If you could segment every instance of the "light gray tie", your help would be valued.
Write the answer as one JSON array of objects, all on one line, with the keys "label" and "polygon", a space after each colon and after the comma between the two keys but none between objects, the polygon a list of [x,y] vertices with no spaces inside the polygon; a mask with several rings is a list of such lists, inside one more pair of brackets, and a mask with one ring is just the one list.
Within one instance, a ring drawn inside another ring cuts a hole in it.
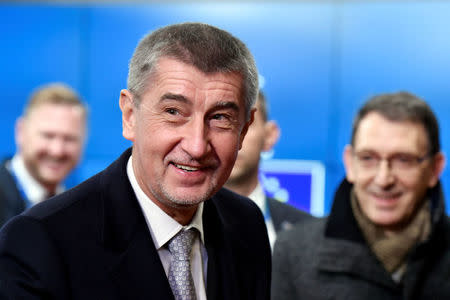
[{"label": "light gray tie", "polygon": [[170,240],[168,244],[168,248],[172,255],[172,260],[169,269],[168,277],[170,285],[176,300],[196,300],[196,296],[195,289],[191,272],[190,257],[192,246],[196,233],[195,229],[192,228],[185,231],[181,231]]}]

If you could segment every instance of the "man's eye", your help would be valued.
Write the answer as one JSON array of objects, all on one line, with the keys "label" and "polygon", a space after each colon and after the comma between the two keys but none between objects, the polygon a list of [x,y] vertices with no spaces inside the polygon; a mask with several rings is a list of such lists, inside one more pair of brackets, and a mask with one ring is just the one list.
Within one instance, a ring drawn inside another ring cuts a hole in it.
[{"label": "man's eye", "polygon": [[64,138],[64,142],[69,143],[74,143],[79,141],[79,138],[76,136],[65,136]]},{"label": "man's eye", "polygon": [[210,120],[210,122],[211,126],[224,129],[229,129],[235,126],[236,122],[232,116],[232,115],[225,113],[218,113],[211,115]]},{"label": "man's eye", "polygon": [[375,157],[370,155],[361,155],[360,158],[360,160],[365,161],[371,161],[375,160]]},{"label": "man's eye", "polygon": [[42,138],[47,139],[52,139],[54,135],[48,132],[41,132],[40,135]]},{"label": "man's eye", "polygon": [[177,115],[179,113],[177,109],[173,108],[170,108],[166,109],[166,112],[172,115]]},{"label": "man's eye", "polygon": [[212,119],[217,120],[223,120],[228,118],[223,114],[216,114],[212,116]]},{"label": "man's eye", "polygon": [[411,167],[415,165],[418,161],[416,157],[405,155],[399,155],[401,156],[396,156],[392,158],[392,163],[396,165],[398,167]]},{"label": "man's eye", "polygon": [[414,159],[412,156],[403,155],[399,156],[396,156],[395,159],[396,160],[399,162],[404,163],[410,163],[415,160]]}]

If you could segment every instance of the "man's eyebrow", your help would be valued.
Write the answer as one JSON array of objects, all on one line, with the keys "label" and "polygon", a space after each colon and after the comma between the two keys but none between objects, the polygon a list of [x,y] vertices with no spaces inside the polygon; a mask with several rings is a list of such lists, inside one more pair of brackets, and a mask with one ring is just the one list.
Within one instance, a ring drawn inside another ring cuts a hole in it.
[{"label": "man's eyebrow", "polygon": [[165,100],[172,100],[179,101],[184,103],[188,103],[189,101],[186,97],[180,94],[166,93],[160,97],[160,102],[164,101]]},{"label": "man's eyebrow", "polygon": [[240,108],[239,107],[235,102],[229,101],[221,101],[217,103],[214,106],[215,109],[231,109],[237,112],[239,112]]}]

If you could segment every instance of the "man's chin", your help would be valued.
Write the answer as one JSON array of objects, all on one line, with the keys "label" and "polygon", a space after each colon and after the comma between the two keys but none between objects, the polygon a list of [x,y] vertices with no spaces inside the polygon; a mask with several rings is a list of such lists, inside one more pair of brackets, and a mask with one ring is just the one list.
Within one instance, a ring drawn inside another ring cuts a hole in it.
[{"label": "man's chin", "polygon": [[401,217],[399,217],[397,213],[393,212],[394,211],[389,212],[383,211],[385,212],[379,212],[374,215],[370,218],[372,222],[381,227],[387,228],[396,227],[401,223]]},{"label": "man's chin", "polygon": [[210,198],[213,192],[209,191],[180,191],[177,193],[167,193],[166,198],[168,202],[175,207],[180,208],[190,208],[194,207]]},{"label": "man's chin", "polygon": [[187,210],[191,210],[191,209],[196,207],[201,203],[205,201],[206,200],[200,199],[189,199],[181,198],[183,199],[177,198],[175,199],[173,198],[169,199],[167,199],[163,202],[166,206],[171,207],[175,209],[180,211]]},{"label": "man's chin", "polygon": [[50,185],[48,186],[54,185],[56,186],[60,184],[65,178],[66,177],[65,174],[50,174],[46,173],[48,174],[42,174],[39,181],[46,185]]}]

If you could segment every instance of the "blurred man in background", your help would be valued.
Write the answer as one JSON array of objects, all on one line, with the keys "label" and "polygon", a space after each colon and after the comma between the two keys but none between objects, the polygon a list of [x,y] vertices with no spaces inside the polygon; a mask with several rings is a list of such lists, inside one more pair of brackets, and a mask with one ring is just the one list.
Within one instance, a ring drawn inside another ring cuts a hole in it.
[{"label": "blurred man in background", "polygon": [[306,222],[280,237],[275,245],[273,271],[273,299],[364,299],[368,300],[431,299],[450,299],[450,224],[444,208],[444,198],[439,179],[446,160],[440,149],[438,122],[430,107],[422,100],[409,93],[401,92],[373,97],[360,110],[353,124],[351,144],[346,146],[343,156],[346,173],[346,178],[337,190],[329,217]]},{"label": "blurred man in background", "polygon": [[79,161],[85,141],[86,131],[86,108],[75,91],[66,85],[55,83],[38,88],[31,96],[22,116],[17,120],[15,136],[17,152],[12,159],[4,160],[0,166],[0,226],[12,217],[20,213],[25,209],[54,195],[60,193],[64,190],[62,182]]},{"label": "blurred man in background", "polygon": [[260,89],[257,101],[255,105],[257,109],[253,122],[249,128],[241,149],[239,150],[237,159],[230,176],[225,186],[235,192],[248,197],[254,201],[259,207],[263,213],[271,245],[273,247],[276,237],[277,232],[291,228],[293,224],[310,217],[310,215],[291,206],[281,202],[273,198],[266,196],[262,185],[259,181],[259,174],[260,156],[262,152],[271,150],[278,140],[281,131],[275,121],[269,120],[268,115],[268,104],[264,93]]}]

